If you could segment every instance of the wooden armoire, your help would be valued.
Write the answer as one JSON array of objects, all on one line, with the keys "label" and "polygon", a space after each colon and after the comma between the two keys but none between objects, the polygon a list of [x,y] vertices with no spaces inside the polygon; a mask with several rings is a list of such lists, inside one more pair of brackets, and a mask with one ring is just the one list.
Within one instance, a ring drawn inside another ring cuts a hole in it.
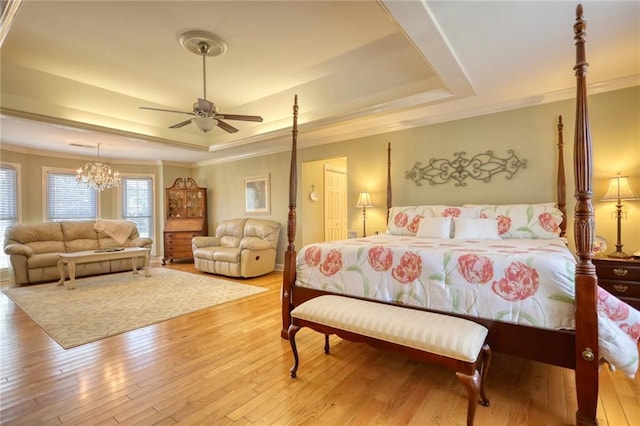
[{"label": "wooden armoire", "polygon": [[191,178],[177,178],[171,187],[165,189],[165,202],[166,220],[164,228],[164,254],[162,263],[193,259],[191,241],[194,236],[204,236],[208,235],[207,222],[207,188],[198,187],[195,181]]}]

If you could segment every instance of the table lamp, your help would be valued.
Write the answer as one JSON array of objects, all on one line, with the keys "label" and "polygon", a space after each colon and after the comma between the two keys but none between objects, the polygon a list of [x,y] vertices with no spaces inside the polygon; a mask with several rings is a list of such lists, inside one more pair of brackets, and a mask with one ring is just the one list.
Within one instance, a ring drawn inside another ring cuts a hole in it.
[{"label": "table lamp", "polygon": [[623,213],[622,210],[622,200],[636,200],[640,199],[631,186],[629,181],[628,176],[621,176],[619,174],[615,177],[610,179],[609,186],[606,193],[602,199],[602,201],[616,201],[617,236],[616,251],[608,254],[608,257],[615,258],[627,258],[632,257],[621,250],[623,246],[621,240],[621,221]]},{"label": "table lamp", "polygon": [[373,207],[373,206],[369,192],[360,192],[359,197],[356,207],[360,207],[364,210],[362,212],[363,222],[363,237],[366,237],[366,207]]}]

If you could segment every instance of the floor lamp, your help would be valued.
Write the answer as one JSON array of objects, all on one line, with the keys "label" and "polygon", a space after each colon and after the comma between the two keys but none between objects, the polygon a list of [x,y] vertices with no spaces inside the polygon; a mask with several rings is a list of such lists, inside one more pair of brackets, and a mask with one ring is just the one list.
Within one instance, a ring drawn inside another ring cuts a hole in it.
[{"label": "floor lamp", "polygon": [[620,176],[619,174],[615,177],[610,179],[608,190],[602,200],[603,201],[616,201],[617,236],[616,251],[608,254],[608,257],[615,258],[627,258],[631,257],[622,250],[623,245],[621,241],[621,220],[623,215],[622,208],[622,200],[636,200],[640,199],[631,186],[629,181],[628,176]]},{"label": "floor lamp", "polygon": [[363,237],[366,237],[366,207],[373,207],[373,206],[369,192],[361,192],[356,206],[362,208],[363,226]]}]

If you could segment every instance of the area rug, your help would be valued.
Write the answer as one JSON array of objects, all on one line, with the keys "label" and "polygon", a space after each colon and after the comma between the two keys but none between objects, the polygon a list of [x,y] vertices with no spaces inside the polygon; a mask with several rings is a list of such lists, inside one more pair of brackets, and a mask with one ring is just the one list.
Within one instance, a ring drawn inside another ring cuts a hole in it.
[{"label": "area rug", "polygon": [[65,349],[84,344],[153,324],[206,308],[262,292],[266,289],[212,277],[162,268],[152,268],[150,277],[145,277],[143,270],[138,276],[128,272],[77,279],[75,290],[67,290],[66,286],[58,286],[54,283],[6,289],[4,293],[29,315],[34,321]]}]

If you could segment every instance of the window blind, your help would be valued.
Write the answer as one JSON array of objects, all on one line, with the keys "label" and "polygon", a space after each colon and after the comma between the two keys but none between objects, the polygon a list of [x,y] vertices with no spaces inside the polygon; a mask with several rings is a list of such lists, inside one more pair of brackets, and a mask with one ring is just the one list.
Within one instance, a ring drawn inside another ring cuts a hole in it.
[{"label": "window blind", "polygon": [[0,221],[4,222],[6,221],[15,222],[17,219],[17,170],[13,167],[2,165],[0,168]]},{"label": "window blind", "polygon": [[76,175],[72,173],[51,172],[47,172],[47,220],[52,221],[83,220],[89,220],[97,218],[97,191],[90,187],[79,185],[76,180]]},{"label": "window blind", "polygon": [[[18,207],[17,204],[18,196],[17,192],[18,186],[18,177],[16,168],[10,166],[0,165],[0,239],[4,242],[5,232],[7,228],[17,222]],[[4,269],[8,267],[8,259],[3,252],[0,256],[0,269]]]},{"label": "window blind", "polygon": [[124,177],[122,180],[122,204],[123,208],[122,215],[123,219],[129,220],[135,222],[141,237],[146,237],[153,238],[153,180],[149,177]]}]

